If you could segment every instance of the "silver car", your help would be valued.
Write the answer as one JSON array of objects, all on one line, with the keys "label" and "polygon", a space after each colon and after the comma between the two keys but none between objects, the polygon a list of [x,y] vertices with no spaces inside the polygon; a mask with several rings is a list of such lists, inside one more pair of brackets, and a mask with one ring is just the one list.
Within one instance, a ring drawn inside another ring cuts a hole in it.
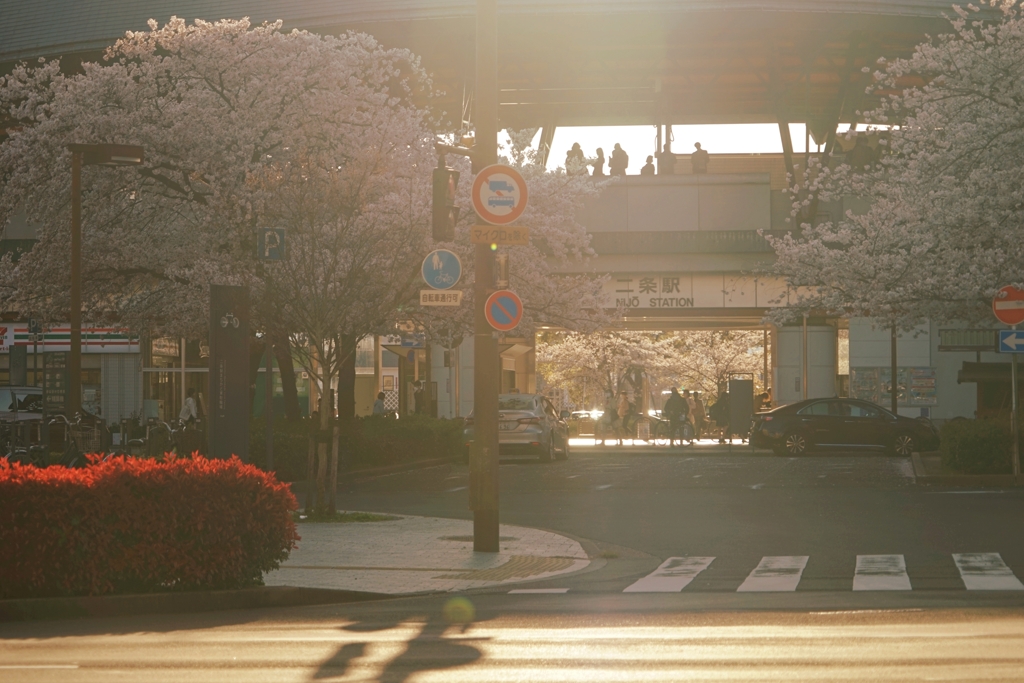
[{"label": "silver car", "polygon": [[6,421],[41,420],[43,409],[42,389],[38,387],[5,386],[0,388],[0,420]]},{"label": "silver car", "polygon": [[[499,399],[499,453],[503,455],[517,455],[530,454],[539,455],[541,462],[553,459],[565,460],[569,453],[569,434],[566,419],[568,412],[559,413],[545,396],[538,394],[500,394]],[[467,451],[473,439],[473,415],[466,420],[464,441]]]}]

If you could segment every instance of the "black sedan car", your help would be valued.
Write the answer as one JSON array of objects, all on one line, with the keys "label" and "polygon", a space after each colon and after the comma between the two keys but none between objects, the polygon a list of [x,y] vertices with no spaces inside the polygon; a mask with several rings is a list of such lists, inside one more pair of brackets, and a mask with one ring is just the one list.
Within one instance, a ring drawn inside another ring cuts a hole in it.
[{"label": "black sedan car", "polygon": [[885,450],[901,456],[909,456],[913,451],[934,450],[939,446],[938,430],[927,419],[914,419],[896,415],[871,402],[845,398],[804,400],[755,415],[750,442],[756,447],[773,449],[779,455],[802,455],[811,450],[837,449],[850,450],[868,449]]}]

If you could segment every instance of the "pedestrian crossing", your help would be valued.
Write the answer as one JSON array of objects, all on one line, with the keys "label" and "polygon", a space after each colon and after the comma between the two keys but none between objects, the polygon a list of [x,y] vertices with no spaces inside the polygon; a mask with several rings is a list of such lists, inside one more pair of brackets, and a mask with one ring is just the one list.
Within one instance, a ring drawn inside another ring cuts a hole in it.
[{"label": "pedestrian crossing", "polygon": [[[998,553],[959,553],[950,555],[949,577],[959,574],[959,583],[955,585],[948,581],[941,587],[964,589],[968,591],[1024,591],[1024,585]],[[936,586],[934,577],[921,577],[916,588],[908,571],[906,558],[903,554],[876,555],[857,555],[850,583],[841,582],[854,591],[909,591]],[[764,556],[737,585],[734,581],[728,590],[743,593],[796,592],[800,587],[812,556]],[[710,556],[679,556],[668,558],[653,571],[625,586],[622,593],[675,593],[682,592],[713,567],[717,558]],[[571,593],[571,588],[524,589],[510,590],[510,594]],[[729,578],[717,578],[717,585],[728,584]],[[805,586],[804,590],[814,590],[814,586]]]}]

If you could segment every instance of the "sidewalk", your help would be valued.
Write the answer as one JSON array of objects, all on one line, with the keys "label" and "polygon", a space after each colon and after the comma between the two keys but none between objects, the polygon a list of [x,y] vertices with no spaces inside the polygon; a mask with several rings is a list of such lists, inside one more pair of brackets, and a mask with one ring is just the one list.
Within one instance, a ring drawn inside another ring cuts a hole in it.
[{"label": "sidewalk", "polygon": [[524,582],[577,571],[589,566],[590,561],[581,545],[572,539],[554,533],[518,526],[500,525],[500,553],[475,553],[472,548],[473,525],[471,521],[402,515],[394,521],[347,523],[298,523],[298,530],[302,539],[281,568],[265,575],[265,585],[336,589],[391,594],[456,591]]}]

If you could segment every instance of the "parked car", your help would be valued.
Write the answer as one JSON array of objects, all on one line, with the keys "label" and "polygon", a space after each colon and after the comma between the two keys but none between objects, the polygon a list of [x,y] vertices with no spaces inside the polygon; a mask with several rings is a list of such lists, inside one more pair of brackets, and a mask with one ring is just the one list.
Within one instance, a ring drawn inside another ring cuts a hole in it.
[{"label": "parked car", "polygon": [[37,387],[5,386],[0,388],[0,420],[4,421],[41,420],[43,411],[42,389]]},{"label": "parked car", "polygon": [[[566,459],[569,454],[569,437],[566,419],[569,415],[568,411],[557,412],[549,399],[539,394],[500,394],[499,399],[499,454],[504,455],[538,454],[542,462],[553,459]],[[468,452],[474,434],[474,415],[467,417],[464,433],[464,443]]]},{"label": "parked car", "polygon": [[777,454],[801,455],[816,449],[833,449],[854,450],[865,449],[886,450],[901,456],[909,456],[912,452],[937,449],[939,441],[938,431],[930,421],[896,415],[870,401],[843,398],[811,399],[779,407],[770,411],[755,415],[751,438],[752,446],[773,449]]}]

